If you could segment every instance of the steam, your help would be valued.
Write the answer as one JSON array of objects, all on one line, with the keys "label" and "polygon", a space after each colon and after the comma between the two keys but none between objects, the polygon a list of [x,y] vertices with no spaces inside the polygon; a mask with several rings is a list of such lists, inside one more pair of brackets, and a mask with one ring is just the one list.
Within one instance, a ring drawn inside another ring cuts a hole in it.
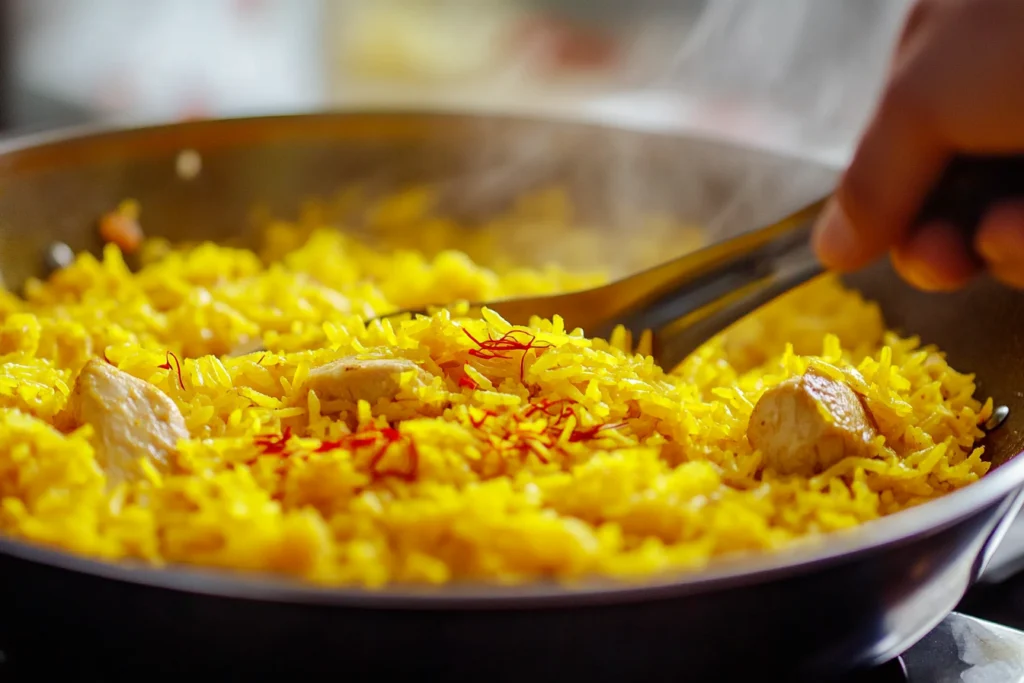
[{"label": "steam", "polygon": [[870,114],[883,81],[893,44],[910,0],[860,0],[851,3],[840,0],[715,0],[707,2],[695,26],[690,30],[664,68],[651,79],[654,86],[675,89],[697,98],[749,104],[769,115],[782,112],[798,126],[797,142],[806,145],[851,145]]},{"label": "steam", "polygon": [[[621,13],[597,20],[618,22],[617,33],[628,32],[629,61],[610,95],[602,95],[604,122],[616,125],[654,127],[720,137],[733,137],[740,143],[819,159],[837,167],[845,161],[874,107],[909,0],[711,0],[704,2],[674,3],[630,2],[633,27],[621,26],[630,19]],[[585,187],[591,198],[597,195],[608,223],[619,228],[636,222],[638,213],[669,196],[700,220],[714,239],[723,239],[796,208],[822,190],[820,175],[779,177],[778,169],[746,168],[736,161],[711,158],[676,165],[674,174],[657,173],[653,168],[672,168],[672,164],[652,164],[650,156],[660,153],[656,146],[628,137],[612,137],[601,152],[580,148],[581,141],[542,130],[521,132],[514,141],[483,142],[474,170],[478,192],[508,195],[511,184],[521,189],[540,182],[562,161],[579,154],[594,156],[601,169]],[[507,92],[529,87],[522,82],[530,70],[517,63],[492,82]],[[731,131],[714,131],[715,117],[733,118]],[[596,111],[592,101],[576,107],[576,114]],[[556,87],[549,97],[566,98]],[[587,20],[587,12],[580,8],[578,18]],[[557,103],[548,114],[564,109]],[[502,135],[499,125],[491,133]]]},{"label": "steam", "polygon": [[[873,108],[884,77],[891,49],[910,0],[713,0],[667,3],[656,0],[634,0],[627,11],[594,12],[596,3],[577,3],[576,10],[562,0],[558,9],[575,12],[577,20],[598,23],[626,40],[627,62],[610,83],[582,85],[571,80],[537,75],[537,46],[524,45],[512,56],[489,61],[482,42],[473,53],[481,66],[482,80],[433,80],[405,88],[396,108],[432,106],[551,119],[593,117],[613,127],[654,128],[699,136],[732,137],[740,144],[824,159],[836,167],[842,164]],[[645,248],[661,261],[676,255],[669,243],[660,252],[649,248],[666,234],[645,228],[644,214],[663,213],[703,226],[713,240],[724,239],[795,209],[829,189],[820,171],[785,164],[753,163],[751,155],[696,151],[692,146],[665,144],[660,138],[614,133],[597,137],[555,125],[510,125],[499,117],[466,118],[449,144],[439,137],[437,155],[459,157],[438,163],[435,178],[454,213],[481,217],[501,211],[517,196],[549,185],[568,185],[583,223],[622,235],[619,243],[602,255],[606,265],[636,267],[635,254]],[[519,3],[494,0],[487,5],[493,34],[498,16],[513,24],[525,8]],[[545,259],[545,240],[534,235],[521,241],[535,245],[537,261]],[[467,12],[465,2],[445,5],[449,13]],[[480,14],[464,15],[462,24],[478,25]]]}]

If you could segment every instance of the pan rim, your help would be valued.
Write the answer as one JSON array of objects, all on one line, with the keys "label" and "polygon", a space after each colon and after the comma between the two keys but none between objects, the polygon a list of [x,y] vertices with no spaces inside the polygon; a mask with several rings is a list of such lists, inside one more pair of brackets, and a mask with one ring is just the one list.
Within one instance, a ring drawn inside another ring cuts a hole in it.
[{"label": "pan rim", "polygon": [[[8,156],[67,144],[97,142],[109,138],[155,137],[168,133],[178,133],[173,138],[182,142],[179,148],[189,148],[184,142],[185,136],[243,126],[261,127],[273,123],[285,125],[300,138],[313,125],[328,125],[346,120],[377,118],[395,120],[470,120],[524,124],[554,124],[580,126],[598,130],[641,133],[654,136],[672,138],[684,137],[693,141],[733,151],[751,152],[781,161],[800,162],[818,166],[823,173],[838,174],[841,169],[813,154],[804,154],[768,146],[756,146],[705,130],[692,130],[640,120],[619,120],[597,112],[492,112],[485,108],[432,106],[420,106],[413,109],[375,105],[368,107],[339,107],[303,113],[270,113],[222,117],[174,122],[141,120],[120,124],[116,122],[79,124],[48,130],[0,135],[0,166]],[[217,140],[215,146],[232,146]]]},{"label": "pan rim", "polygon": [[[849,531],[832,533],[809,543],[773,552],[752,554],[725,561],[715,561],[709,568],[632,583],[590,579],[578,588],[550,581],[532,582],[508,587],[485,584],[451,584],[432,589],[388,587],[380,590],[307,584],[285,577],[238,573],[199,567],[156,567],[98,560],[0,535],[0,554],[48,567],[151,588],[250,601],[321,605],[325,607],[418,610],[515,609],[638,602],[708,592],[802,574],[935,533],[1000,502],[1024,486],[1024,458],[1017,455],[972,484],[928,503],[867,523]],[[312,121],[328,125],[337,119],[385,116],[396,120],[430,117],[445,119],[467,118],[494,121],[577,124],[597,129],[639,131],[672,137],[688,134],[657,126],[615,124],[585,116],[560,115],[496,114],[461,108],[425,108],[393,110],[386,108],[349,108],[315,113],[250,116],[150,125],[85,125],[0,139],[0,166],[8,156],[67,144],[97,142],[107,137],[155,137],[171,131],[181,140],[191,131],[216,131],[232,126],[255,126],[276,120],[295,132]],[[698,133],[689,137],[725,149],[750,150],[778,159],[817,164],[825,173],[836,170],[808,157],[746,146],[738,142]]]}]

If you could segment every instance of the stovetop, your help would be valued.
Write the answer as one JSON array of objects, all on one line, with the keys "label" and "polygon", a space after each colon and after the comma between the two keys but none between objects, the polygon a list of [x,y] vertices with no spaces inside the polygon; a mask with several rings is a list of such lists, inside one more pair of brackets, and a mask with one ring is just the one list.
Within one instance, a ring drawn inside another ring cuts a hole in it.
[{"label": "stovetop", "polygon": [[926,637],[897,660],[852,678],[850,683],[894,683],[900,681],[914,683],[1016,683],[1024,680],[1024,633],[986,620],[955,613],[951,615]]}]

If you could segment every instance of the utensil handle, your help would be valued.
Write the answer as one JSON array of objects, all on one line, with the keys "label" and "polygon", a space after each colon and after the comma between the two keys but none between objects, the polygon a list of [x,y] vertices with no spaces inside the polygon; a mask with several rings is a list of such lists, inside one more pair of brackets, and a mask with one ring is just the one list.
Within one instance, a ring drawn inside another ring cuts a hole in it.
[{"label": "utensil handle", "polygon": [[973,244],[973,238],[988,210],[995,204],[1011,200],[1024,201],[1024,155],[1002,155],[974,156],[960,155],[953,158],[926,199],[916,221],[917,225],[935,222],[950,223],[964,232]]}]

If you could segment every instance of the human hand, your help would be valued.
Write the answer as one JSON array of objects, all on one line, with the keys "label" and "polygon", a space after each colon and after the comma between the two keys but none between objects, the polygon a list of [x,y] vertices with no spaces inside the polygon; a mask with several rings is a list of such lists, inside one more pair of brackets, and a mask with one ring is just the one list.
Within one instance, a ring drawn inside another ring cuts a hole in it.
[{"label": "human hand", "polygon": [[1019,0],[919,0],[912,9],[895,53],[890,75],[877,110],[863,136],[852,161],[815,232],[814,245],[824,265],[839,271],[855,270],[890,250],[897,270],[914,286],[936,292],[960,287],[984,268],[1010,286],[1024,288],[1024,199],[998,203],[982,218],[971,245],[962,230],[943,222],[913,225],[921,205],[955,154],[986,155],[1024,152],[1024,3]]}]

